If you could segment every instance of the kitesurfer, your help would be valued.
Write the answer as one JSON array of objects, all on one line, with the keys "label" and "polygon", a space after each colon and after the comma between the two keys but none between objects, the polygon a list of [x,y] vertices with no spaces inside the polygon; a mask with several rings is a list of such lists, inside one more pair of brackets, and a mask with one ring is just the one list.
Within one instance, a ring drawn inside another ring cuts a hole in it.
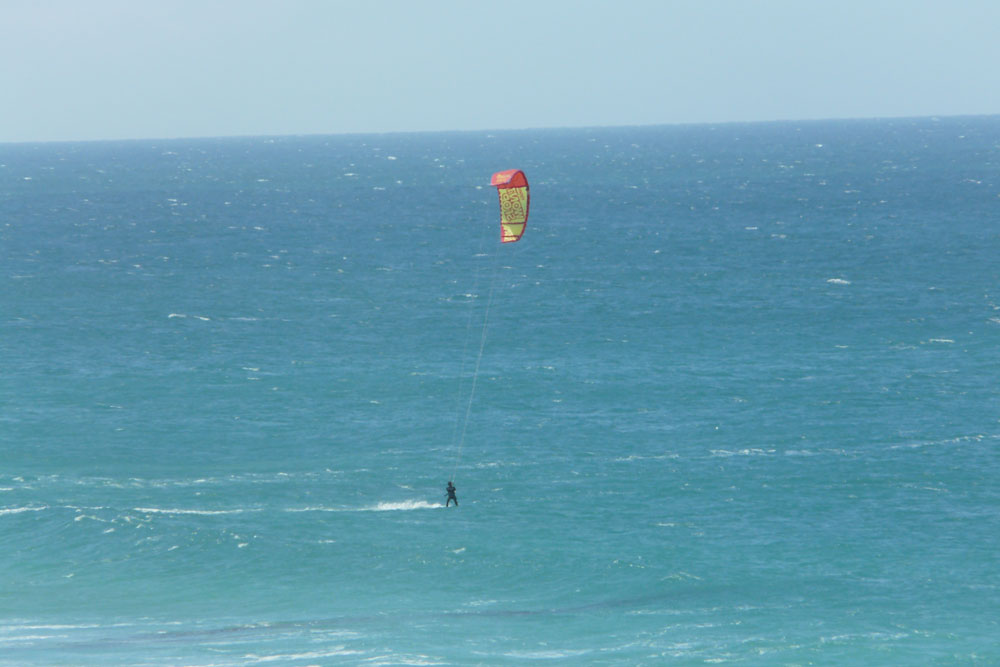
[{"label": "kitesurfer", "polygon": [[456,489],[453,485],[451,481],[449,481],[446,490],[447,494],[447,498],[446,507],[450,506],[450,502],[454,501],[456,506],[458,506],[458,502],[456,494]]}]

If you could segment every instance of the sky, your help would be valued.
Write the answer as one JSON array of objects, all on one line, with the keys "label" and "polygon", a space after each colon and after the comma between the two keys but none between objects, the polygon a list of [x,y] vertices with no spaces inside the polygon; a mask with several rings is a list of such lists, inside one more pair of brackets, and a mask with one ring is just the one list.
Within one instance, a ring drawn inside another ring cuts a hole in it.
[{"label": "sky", "polygon": [[6,142],[577,127],[817,119],[1000,114],[1000,2],[985,0],[540,0],[529,2],[476,0],[3,0],[0,4],[0,143]]}]

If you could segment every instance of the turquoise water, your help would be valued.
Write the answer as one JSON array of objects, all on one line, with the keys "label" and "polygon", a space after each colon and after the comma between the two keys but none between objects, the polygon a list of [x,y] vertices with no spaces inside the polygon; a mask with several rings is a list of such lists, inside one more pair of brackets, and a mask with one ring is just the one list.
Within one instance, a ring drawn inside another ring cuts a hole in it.
[{"label": "turquoise water", "polygon": [[[0,161],[0,665],[650,664],[988,664],[1000,662],[1000,490],[1000,391],[1000,117],[472,133],[1,145]],[[493,171],[524,168],[532,187],[531,219],[522,242],[501,245]],[[460,508],[443,508],[448,478],[457,485]]]}]

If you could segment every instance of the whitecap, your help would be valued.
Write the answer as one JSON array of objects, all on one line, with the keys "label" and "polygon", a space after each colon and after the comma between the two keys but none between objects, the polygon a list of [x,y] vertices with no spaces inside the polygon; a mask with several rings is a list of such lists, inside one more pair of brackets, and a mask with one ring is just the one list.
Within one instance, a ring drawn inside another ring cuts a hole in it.
[{"label": "whitecap", "polygon": [[67,638],[69,636],[65,634],[53,634],[49,635],[29,635],[7,636],[0,639],[0,643],[7,644],[12,644],[18,642],[36,642],[40,640],[57,639]]},{"label": "whitecap", "polygon": [[10,514],[17,514],[25,512],[34,511],[41,511],[49,508],[46,506],[42,506],[40,507],[26,507],[4,508],[0,508],[0,516]]},{"label": "whitecap", "polygon": [[441,508],[445,506],[439,503],[430,503],[420,500],[409,500],[400,502],[380,502],[374,506],[370,507],[362,508],[362,511],[404,511],[422,509]]},{"label": "whitecap", "polygon": [[642,455],[632,454],[626,457],[620,457],[613,459],[616,462],[629,462],[651,460],[659,460],[676,459],[680,458],[678,454],[672,454],[648,455]]},{"label": "whitecap", "polygon": [[322,658],[351,655],[358,655],[362,652],[341,647],[336,649],[325,651],[313,651],[298,653],[267,655],[246,654],[243,658],[255,663],[280,662],[284,663],[290,660],[298,660]]},{"label": "whitecap", "polygon": [[95,624],[23,624],[19,625],[10,625],[4,626],[4,631],[31,630],[68,630],[91,629],[99,628],[102,626]]},{"label": "whitecap", "polygon": [[988,435],[982,434],[974,434],[930,441],[914,442],[889,446],[889,449],[913,449],[931,446],[935,446],[955,444],[970,442],[980,442],[984,440],[993,440],[1000,439],[1000,434],[992,434]]},{"label": "whitecap", "polygon": [[733,451],[729,450],[711,450],[711,454],[714,456],[728,457],[739,456],[754,456],[761,455],[765,456],[776,453],[774,449],[748,448]]},{"label": "whitecap", "polygon": [[241,509],[221,510],[176,509],[150,508],[136,507],[133,511],[144,513],[165,514],[190,515],[206,515],[204,516],[216,515],[239,514],[246,510]]},{"label": "whitecap", "polygon": [[576,657],[584,655],[591,651],[585,649],[583,650],[547,650],[525,651],[514,651],[503,654],[507,657],[518,659],[552,660]]},{"label": "whitecap", "polygon": [[421,500],[407,500],[398,502],[379,502],[374,505],[359,507],[341,507],[311,506],[287,508],[283,511],[293,513],[316,512],[349,512],[388,511],[404,511],[426,509],[444,508],[444,505],[440,503],[431,503]]},{"label": "whitecap", "polygon": [[829,278],[826,282],[830,284],[845,285],[850,285],[851,281],[839,278]]}]

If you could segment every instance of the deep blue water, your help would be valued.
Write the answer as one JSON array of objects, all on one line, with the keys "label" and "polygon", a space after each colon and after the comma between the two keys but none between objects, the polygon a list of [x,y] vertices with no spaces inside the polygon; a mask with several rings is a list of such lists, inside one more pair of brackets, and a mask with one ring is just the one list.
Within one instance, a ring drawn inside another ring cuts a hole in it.
[{"label": "deep blue water", "polygon": [[[505,132],[0,145],[0,665],[650,664],[990,664],[1000,662],[1000,390],[1000,117]],[[521,242],[501,245],[493,171],[524,168],[532,187],[531,220]],[[454,475],[461,506],[444,509],[444,485]]]}]

